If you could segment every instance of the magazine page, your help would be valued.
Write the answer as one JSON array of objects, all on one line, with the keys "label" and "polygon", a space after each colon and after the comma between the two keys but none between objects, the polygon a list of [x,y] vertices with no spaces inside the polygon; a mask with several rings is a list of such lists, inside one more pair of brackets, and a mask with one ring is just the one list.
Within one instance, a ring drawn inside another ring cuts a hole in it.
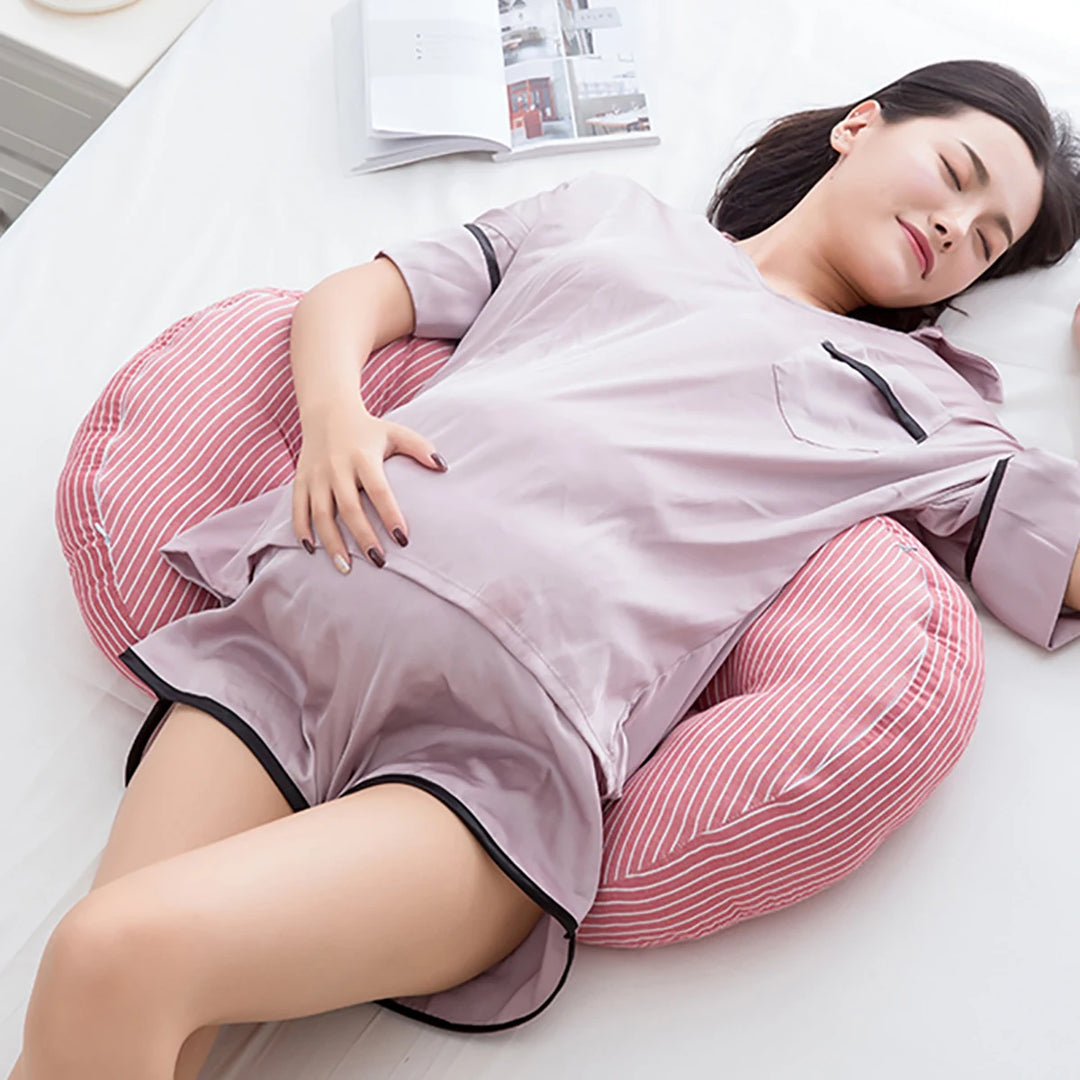
[{"label": "magazine page", "polygon": [[360,0],[352,0],[332,17],[336,90],[338,106],[339,143],[342,166],[347,173],[373,172],[424,159],[467,150],[477,150],[493,153],[506,147],[506,141],[441,136],[382,138],[371,135],[368,114],[362,19]]},{"label": "magazine page", "polygon": [[414,138],[418,136],[465,136],[509,144],[502,57],[495,0],[362,0],[364,60],[367,78],[367,106],[371,135],[381,139]]},{"label": "magazine page", "polygon": [[557,152],[629,141],[658,144],[659,139],[650,128],[648,105],[639,74],[638,41],[640,22],[634,0],[492,0],[498,3],[506,95],[511,131],[511,151],[496,155],[496,160],[531,152]]}]

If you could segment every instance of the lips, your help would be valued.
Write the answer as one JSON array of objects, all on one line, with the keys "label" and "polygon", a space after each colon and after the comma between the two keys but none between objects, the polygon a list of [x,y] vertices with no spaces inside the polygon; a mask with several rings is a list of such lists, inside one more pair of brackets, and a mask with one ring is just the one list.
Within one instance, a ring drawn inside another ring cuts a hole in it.
[{"label": "lips", "polygon": [[923,265],[922,277],[926,278],[933,269],[935,258],[926,237],[916,228],[900,220],[901,225],[908,234],[918,254]]}]

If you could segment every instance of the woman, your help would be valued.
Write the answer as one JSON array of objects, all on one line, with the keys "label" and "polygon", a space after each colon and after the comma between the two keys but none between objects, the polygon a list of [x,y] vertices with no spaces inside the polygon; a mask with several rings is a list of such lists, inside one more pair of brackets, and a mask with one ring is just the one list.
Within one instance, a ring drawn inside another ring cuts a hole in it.
[{"label": "woman", "polygon": [[[1080,466],[1016,442],[986,404],[1002,400],[996,371],[984,359],[951,347],[929,323],[973,281],[1059,262],[1080,237],[1080,174],[1075,140],[1056,129],[1036,89],[1009,68],[972,60],[928,66],[853,106],[789,116],[760,138],[702,217],[669,207],[630,180],[594,172],[426,239],[400,244],[317,285],[295,309],[291,356],[305,439],[294,483],[199,524],[162,549],[173,565],[224,602],[159,629],[121,657],[159,697],[130,752],[126,791],[91,893],[66,914],[47,945],[30,1002],[17,1078],[196,1078],[219,1024],[298,1017],[375,999],[438,1026],[489,1031],[523,1022],[549,1004],[570,971],[575,929],[596,895],[603,799],[615,798],[759,614],[820,544],[874,513],[905,518],[1013,630],[1052,649],[1080,634],[1080,562]],[[462,339],[451,360],[416,398],[380,420],[355,395],[355,359],[406,333]]]}]

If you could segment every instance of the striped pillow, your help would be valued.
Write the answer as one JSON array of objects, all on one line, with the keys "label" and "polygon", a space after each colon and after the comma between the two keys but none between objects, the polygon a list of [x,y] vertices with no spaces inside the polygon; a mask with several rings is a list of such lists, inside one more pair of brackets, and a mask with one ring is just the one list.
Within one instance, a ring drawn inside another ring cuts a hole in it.
[{"label": "striped pillow", "polygon": [[[913,813],[955,762],[970,737],[983,685],[981,633],[968,599],[911,533],[889,518],[872,518],[822,546],[750,629],[677,727],[628,782],[622,799],[606,808],[605,852],[599,894],[579,933],[581,942],[636,947],[695,938],[813,894],[856,868],[889,832]],[[291,481],[302,439],[289,362],[289,323],[302,292],[258,287],[219,301],[168,328],[117,372],[77,431],[58,484],[55,519],[77,600],[90,634],[119,673],[145,690],[117,655],[156,629],[188,613],[219,605],[216,598],[180,576],[158,553],[172,537],[212,515]],[[456,343],[408,336],[375,351],[362,368],[360,390],[368,409],[377,416],[415,396],[451,355]]]},{"label": "striped pillow", "polygon": [[[158,552],[175,535],[213,515],[290,482],[294,474],[302,438],[289,361],[289,334],[293,309],[303,292],[258,287],[217,302],[169,327],[116,372],[76,432],[58,483],[54,517],[80,611],[92,637],[118,672],[143,691],[145,687],[117,656],[156,629],[188,613],[218,606],[217,599],[177,573]],[[365,405],[375,416],[410,400],[448,359],[457,342],[404,336],[372,354],[362,368],[360,386]]]},{"label": "striped pillow", "polygon": [[819,549],[739,641],[694,707],[625,786],[623,797],[605,809],[603,873],[598,897],[579,931],[579,942],[642,948],[698,938],[813,895],[844,877],[865,861],[887,835],[915,812],[957,761],[973,732],[984,684],[983,634],[973,605],[924,546],[892,518],[874,517],[852,527]]}]

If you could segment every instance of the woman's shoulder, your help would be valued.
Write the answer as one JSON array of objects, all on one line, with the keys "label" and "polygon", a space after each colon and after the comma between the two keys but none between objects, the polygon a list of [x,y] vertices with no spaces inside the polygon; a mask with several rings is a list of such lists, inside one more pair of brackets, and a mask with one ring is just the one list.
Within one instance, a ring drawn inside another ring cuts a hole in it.
[{"label": "woman's shoulder", "polygon": [[934,324],[910,332],[907,336],[929,348],[973,386],[984,400],[999,404],[1004,402],[1003,384],[1000,374],[994,364],[979,354],[959,347],[948,340],[941,328]]},{"label": "woman's shoulder", "polygon": [[602,206],[608,206],[607,212],[611,212],[621,200],[629,198],[657,198],[649,188],[629,175],[593,169],[585,172],[567,181],[565,185],[566,192],[576,199],[592,202]]}]

